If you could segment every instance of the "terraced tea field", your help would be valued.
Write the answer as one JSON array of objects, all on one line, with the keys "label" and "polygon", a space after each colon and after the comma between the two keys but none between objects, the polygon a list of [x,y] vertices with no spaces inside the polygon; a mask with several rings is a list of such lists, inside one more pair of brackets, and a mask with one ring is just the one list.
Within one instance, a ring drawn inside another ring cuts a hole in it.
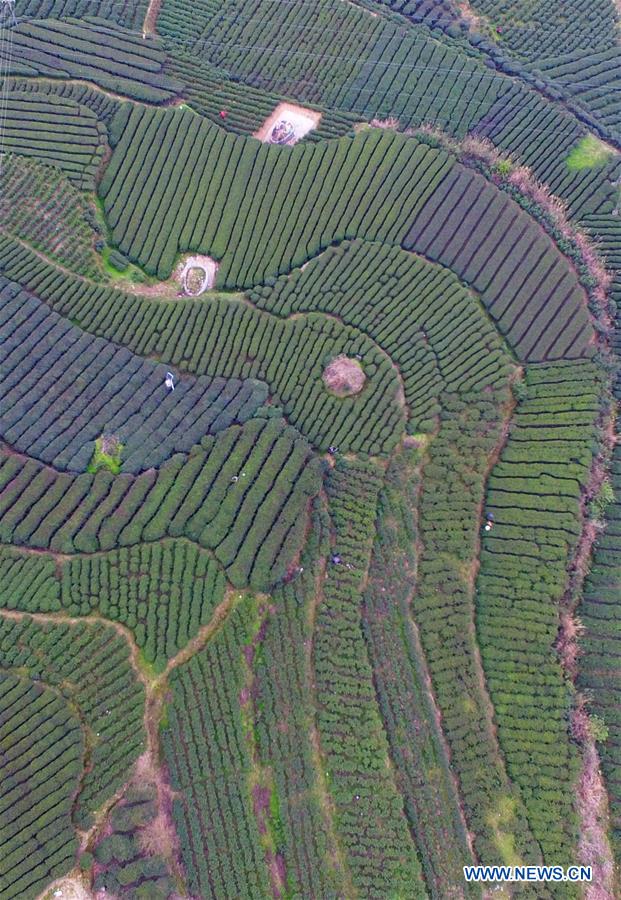
[{"label": "terraced tea field", "polygon": [[[616,419],[621,390],[621,138],[618,96],[619,8],[612,0],[512,2],[437,0],[121,0],[0,0],[0,900],[64,897],[130,900],[444,900],[506,898],[613,900],[621,895],[621,472]],[[585,879],[543,877],[534,884],[504,883],[500,870],[469,882],[464,866],[583,867]]]}]

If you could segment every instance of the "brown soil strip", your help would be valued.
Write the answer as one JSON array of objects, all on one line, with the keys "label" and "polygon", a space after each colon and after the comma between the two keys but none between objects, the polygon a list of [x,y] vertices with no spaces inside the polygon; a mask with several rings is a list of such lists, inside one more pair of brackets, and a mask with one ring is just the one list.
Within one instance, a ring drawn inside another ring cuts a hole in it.
[{"label": "brown soil strip", "polygon": [[157,21],[162,5],[162,0],[150,0],[143,24],[143,37],[150,34],[155,34]]}]

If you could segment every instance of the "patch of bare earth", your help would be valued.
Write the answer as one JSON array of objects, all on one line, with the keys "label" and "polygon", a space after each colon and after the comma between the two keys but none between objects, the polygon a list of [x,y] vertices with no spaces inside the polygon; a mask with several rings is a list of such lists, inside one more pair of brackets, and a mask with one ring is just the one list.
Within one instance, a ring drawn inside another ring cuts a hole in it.
[{"label": "patch of bare earth", "polygon": [[156,24],[162,4],[162,0],[150,0],[143,26],[143,37],[156,32]]},{"label": "patch of bare earth", "polygon": [[614,863],[608,837],[609,814],[608,799],[601,772],[599,756],[582,700],[581,705],[574,712],[572,718],[572,730],[582,745],[582,767],[577,787],[577,799],[581,814],[581,827],[578,847],[580,863],[592,866],[592,881],[585,889],[585,900],[612,900],[620,895],[616,892]]},{"label": "patch of bare earth", "polygon": [[260,127],[252,136],[263,142],[269,142],[274,126],[283,121],[290,123],[293,128],[294,137],[288,144],[294,144],[319,125],[321,118],[321,113],[311,109],[288,103],[280,103]]},{"label": "patch of bare earth", "polygon": [[45,889],[43,893],[38,896],[37,900],[66,900],[92,900],[95,896],[87,886],[85,881],[86,877],[80,873],[63,877],[54,882]]},{"label": "patch of bare earth", "polygon": [[461,0],[456,5],[458,11],[461,17],[470,27],[474,31],[480,32],[487,26],[489,27],[487,20],[475,12],[472,8],[468,0]]},{"label": "patch of bare earth", "polygon": [[329,391],[339,397],[345,397],[358,394],[363,388],[366,381],[366,376],[362,367],[358,361],[345,356],[337,356],[325,369],[322,376],[324,384]]},{"label": "patch of bare earth", "polygon": [[184,294],[188,296],[197,296],[214,286],[219,265],[214,259],[205,255],[193,255],[181,260],[173,275],[173,279],[179,283]]},{"label": "patch of bare earth", "polygon": [[214,286],[219,265],[214,259],[205,255],[191,255],[181,259],[170,278],[164,281],[149,284],[131,280],[119,279],[114,282],[115,286],[127,293],[135,295],[155,297],[165,300],[188,296],[198,296]]}]

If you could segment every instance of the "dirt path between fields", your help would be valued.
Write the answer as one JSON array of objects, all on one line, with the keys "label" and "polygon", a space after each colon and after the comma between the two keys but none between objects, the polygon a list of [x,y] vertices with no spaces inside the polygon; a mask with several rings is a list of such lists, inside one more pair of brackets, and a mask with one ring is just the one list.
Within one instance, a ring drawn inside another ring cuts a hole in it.
[{"label": "dirt path between fields", "polygon": [[162,5],[162,0],[150,0],[145,17],[143,25],[143,38],[151,34],[155,34],[157,21]]}]

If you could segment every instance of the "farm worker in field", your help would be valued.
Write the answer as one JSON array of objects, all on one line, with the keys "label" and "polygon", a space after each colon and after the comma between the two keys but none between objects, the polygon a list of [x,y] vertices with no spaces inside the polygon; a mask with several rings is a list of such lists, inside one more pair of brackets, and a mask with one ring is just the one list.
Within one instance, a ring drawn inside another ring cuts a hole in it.
[{"label": "farm worker in field", "polygon": [[226,120],[227,114],[228,114],[226,109],[222,109],[219,113],[220,118],[224,120],[225,118]]},{"label": "farm worker in field", "polygon": [[165,379],[165,386],[169,389],[173,391],[175,390],[174,380],[174,376],[172,372],[167,372]]},{"label": "farm worker in field", "polygon": [[494,523],[494,517],[492,513],[487,513],[486,518],[485,531],[488,532],[492,530]]}]

